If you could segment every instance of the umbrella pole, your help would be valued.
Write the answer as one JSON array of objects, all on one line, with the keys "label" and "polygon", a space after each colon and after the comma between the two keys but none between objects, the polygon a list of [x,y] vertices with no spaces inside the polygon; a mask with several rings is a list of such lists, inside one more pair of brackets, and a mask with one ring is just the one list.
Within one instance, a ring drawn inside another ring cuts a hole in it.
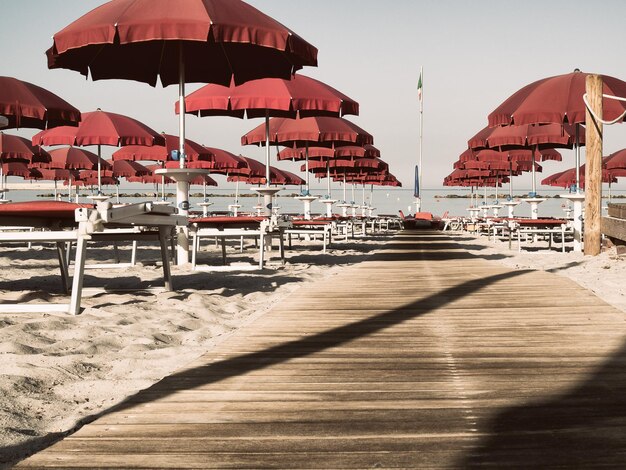
[{"label": "umbrella pole", "polygon": [[165,201],[165,176],[162,176],[161,181],[162,181],[161,186],[161,190],[162,200]]},{"label": "umbrella pole", "polygon": [[235,204],[239,204],[238,197],[239,199],[239,179],[237,179],[236,184]]},{"label": "umbrella pole", "polygon": [[328,161],[327,163],[327,189],[328,199],[331,199],[331,193],[330,174],[330,166]]},{"label": "umbrella pole", "polygon": [[532,158],[531,167],[531,168],[533,176],[533,188],[530,197],[537,197],[537,173],[535,169],[535,146],[534,148],[533,146],[531,160]]},{"label": "umbrella pole", "polygon": [[185,103],[185,72],[184,68],[183,45],[182,40],[179,45],[179,160],[180,168],[185,168],[185,114],[186,110]]},{"label": "umbrella pole", "polygon": [[98,154],[97,169],[98,173],[97,176],[98,186],[98,190],[97,194],[98,196],[102,195],[101,186],[101,170],[102,172],[101,163],[101,146],[102,145],[98,144]]},{"label": "umbrella pole", "polygon": [[120,201],[119,186],[119,182],[117,185],[116,183],[116,201],[119,205]]},{"label": "umbrella pole", "polygon": [[344,170],[343,179],[343,203],[346,203],[346,174]]},{"label": "umbrella pole", "polygon": [[496,180],[495,191],[495,197],[494,204],[497,204],[498,202],[498,192],[499,176]]},{"label": "umbrella pole", "polygon": [[509,161],[509,200],[511,201],[513,198],[512,191],[512,179],[513,175],[512,168],[512,161]]},{"label": "umbrella pole", "polygon": [[579,194],[580,192],[580,156],[579,133],[579,125],[580,124],[576,123],[575,128],[575,156],[576,164],[575,162],[576,170],[576,193]]},{"label": "umbrella pole", "polygon": [[265,186],[269,188],[270,182],[270,145],[269,110],[266,110],[265,117],[265,144],[266,149],[265,162],[265,176],[266,182]]},{"label": "umbrella pole", "polygon": [[305,195],[308,196],[309,194],[309,159],[308,140],[305,145],[305,161],[306,181],[306,187],[305,191],[306,191]]},{"label": "umbrella pole", "polygon": [[58,196],[57,195],[57,181],[55,178],[54,183],[54,198],[56,202]]}]

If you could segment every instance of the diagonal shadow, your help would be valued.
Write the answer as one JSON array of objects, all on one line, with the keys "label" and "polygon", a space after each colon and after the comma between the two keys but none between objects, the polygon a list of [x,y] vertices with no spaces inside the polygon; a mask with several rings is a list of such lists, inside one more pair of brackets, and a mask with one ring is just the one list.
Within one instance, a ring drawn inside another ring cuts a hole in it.
[{"label": "diagonal shadow", "polygon": [[[530,270],[506,271],[492,276],[469,280],[426,297],[410,302],[394,310],[379,314],[316,334],[270,347],[260,351],[244,354],[231,358],[214,362],[189,370],[185,370],[169,376],[154,385],[131,396],[116,406],[84,419],[72,430],[64,435],[74,432],[84,425],[112,412],[122,411],[135,406],[164,398],[180,390],[190,389],[215,383],[253,371],[262,369],[294,359],[306,357],[324,350],[338,346],[427,314],[455,301],[501,281],[514,278],[530,272]],[[20,446],[0,449],[0,456],[4,452],[14,455],[26,452],[31,454],[52,444],[64,436],[46,436]],[[429,256],[422,243],[429,238],[410,234],[404,236],[403,250],[417,249],[422,245],[421,251],[423,260]],[[382,260],[387,259],[379,253]]]},{"label": "diagonal shadow", "polygon": [[504,410],[493,419],[483,439],[476,448],[466,455],[465,461],[459,464],[459,468],[482,468],[486,466],[493,468],[626,468],[626,386],[626,344],[622,347],[581,383],[567,393],[533,403]]}]

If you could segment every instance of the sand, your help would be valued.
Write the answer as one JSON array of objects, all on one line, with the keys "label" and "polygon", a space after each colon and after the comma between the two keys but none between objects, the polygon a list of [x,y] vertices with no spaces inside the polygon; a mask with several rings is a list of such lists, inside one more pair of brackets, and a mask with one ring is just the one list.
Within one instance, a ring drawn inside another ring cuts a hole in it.
[{"label": "sand", "polygon": [[[140,248],[139,265],[122,269],[88,270],[85,280],[88,296],[83,299],[84,312],[77,317],[61,314],[2,314],[0,320],[0,465],[29,455],[130,395],[149,386],[210,350],[239,328],[253,321],[303,285],[334,274],[346,266],[359,262],[389,238],[383,236],[340,243],[323,255],[319,244],[301,242],[289,253],[285,267],[273,258],[265,271],[239,272],[190,272],[188,268],[172,267],[178,288],[176,292],[154,291],[147,288],[159,286],[161,271],[151,260],[158,260],[159,254],[155,248]],[[540,243],[521,253],[508,249],[507,244],[468,234],[451,233],[476,256],[514,268],[548,270],[570,278],[626,313],[625,287],[626,258],[617,256],[614,248],[594,257],[548,250]],[[0,295],[3,301],[62,302],[55,251],[50,248],[2,247],[0,251]],[[90,249],[90,261],[112,262],[110,249]],[[234,247],[229,250],[229,259],[253,263],[251,248],[240,255]],[[210,245],[205,247],[202,258],[218,264],[220,251]]]},{"label": "sand", "polygon": [[[78,317],[57,313],[0,314],[0,465],[29,455],[106,409],[179,369],[213,348],[237,329],[258,317],[305,284],[337,273],[342,267],[359,262],[385,240],[385,236],[338,243],[324,255],[321,251],[321,242],[300,241],[287,254],[287,262],[283,267],[275,251],[265,271],[233,272],[203,272],[172,266],[177,292],[166,292],[160,287],[162,270],[153,263],[161,256],[156,248],[140,247],[138,258],[141,264],[121,269],[89,269],[85,277],[86,295],[82,303],[84,310]],[[25,247],[0,247],[0,297],[3,301],[68,302],[62,294],[55,249],[37,246],[29,250]],[[255,264],[258,252],[251,245],[240,255],[236,246],[228,248],[228,261],[243,264]],[[88,251],[88,263],[112,263],[112,249],[93,248]],[[208,242],[204,246],[200,261],[219,265],[222,251]],[[122,260],[130,260],[129,249],[122,251]]]}]

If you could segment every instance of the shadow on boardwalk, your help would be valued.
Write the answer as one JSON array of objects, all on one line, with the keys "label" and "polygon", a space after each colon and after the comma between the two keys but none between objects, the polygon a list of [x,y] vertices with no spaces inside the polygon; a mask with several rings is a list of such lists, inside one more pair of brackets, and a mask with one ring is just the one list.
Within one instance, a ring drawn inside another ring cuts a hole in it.
[{"label": "shadow on boardwalk", "polygon": [[[626,362],[625,351],[621,350],[588,380],[566,396],[530,407],[514,408],[504,412],[492,422],[492,428],[486,431],[491,437],[482,442],[479,449],[470,454],[460,467],[474,467],[489,464],[499,468],[526,461],[524,444],[533,444],[537,451],[533,456],[531,467],[538,468],[558,463],[562,465],[579,464],[580,453],[587,452],[590,459],[601,458],[604,453],[615,454],[616,449],[626,452],[626,436],[619,437],[610,432],[610,423],[616,420],[622,424],[626,417],[626,396],[623,392],[622,365]],[[432,312],[467,295],[502,281],[526,274],[528,270],[506,272],[464,282],[417,301],[409,302],[398,309],[373,316],[294,341],[285,342],[257,352],[244,354],[171,375],[144,391],[140,392],[118,405],[86,419],[81,426],[113,411],[121,411],[136,405],[163,398],[177,391],[204,386],[297,358],[301,358],[354,340]],[[396,238],[372,257],[377,261],[394,260],[453,259],[464,258],[466,254],[461,250],[451,250],[450,238],[440,235],[423,235],[410,233]],[[573,413],[567,408],[574,404],[578,406],[584,402],[587,413]],[[46,446],[52,444],[50,436],[37,443],[30,442],[29,448]],[[521,460],[511,459],[511,449],[519,448]],[[598,439],[590,439],[589,435],[595,435]],[[596,433],[591,431],[596,428],[600,430]]]},{"label": "shadow on boardwalk", "polygon": [[484,431],[487,435],[458,467],[462,468],[475,468],[487,466],[494,468],[625,468],[626,462],[626,346],[623,346],[586,380],[566,394],[529,405],[510,408],[499,414]]}]

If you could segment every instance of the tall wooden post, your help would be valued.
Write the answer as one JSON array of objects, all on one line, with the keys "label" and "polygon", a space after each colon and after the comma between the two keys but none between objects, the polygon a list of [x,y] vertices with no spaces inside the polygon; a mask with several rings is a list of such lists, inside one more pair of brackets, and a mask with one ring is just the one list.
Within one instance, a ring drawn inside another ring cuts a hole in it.
[{"label": "tall wooden post", "polygon": [[[603,128],[602,122],[598,122],[586,109],[586,152],[585,175],[585,209],[584,232],[584,255],[598,256],[601,250],[601,214],[602,180]],[[597,75],[588,75],[586,79],[586,90],[589,106],[596,116],[602,118],[603,113],[602,102],[602,93],[603,85],[602,78]]]}]

